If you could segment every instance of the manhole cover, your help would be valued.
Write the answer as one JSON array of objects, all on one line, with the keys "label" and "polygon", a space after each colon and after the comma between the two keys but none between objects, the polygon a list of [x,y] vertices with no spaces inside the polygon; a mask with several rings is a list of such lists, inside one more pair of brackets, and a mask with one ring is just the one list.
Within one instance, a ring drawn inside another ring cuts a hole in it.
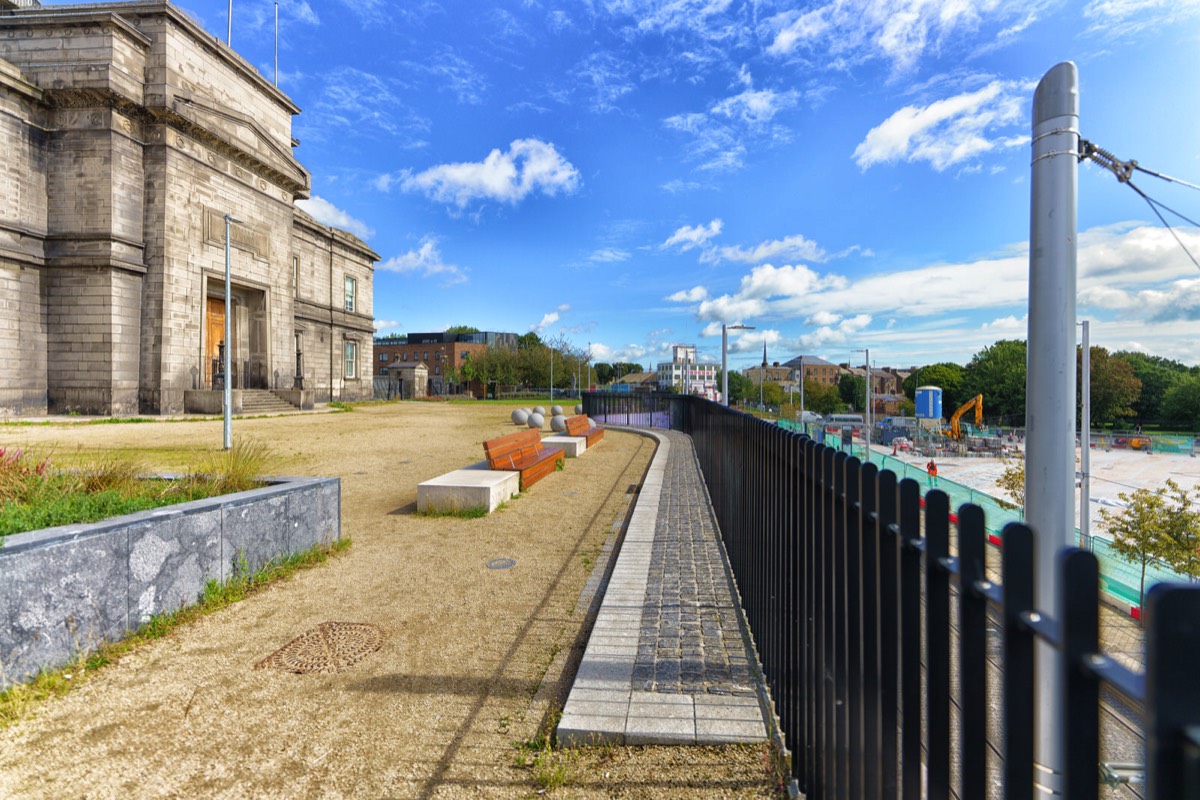
[{"label": "manhole cover", "polygon": [[513,558],[496,558],[489,561],[486,565],[488,570],[502,570],[509,569],[515,566],[516,562]]},{"label": "manhole cover", "polygon": [[382,632],[377,626],[361,623],[337,622],[325,622],[299,636],[256,664],[254,669],[274,669],[297,673],[337,673],[348,669],[381,646],[384,637]]}]

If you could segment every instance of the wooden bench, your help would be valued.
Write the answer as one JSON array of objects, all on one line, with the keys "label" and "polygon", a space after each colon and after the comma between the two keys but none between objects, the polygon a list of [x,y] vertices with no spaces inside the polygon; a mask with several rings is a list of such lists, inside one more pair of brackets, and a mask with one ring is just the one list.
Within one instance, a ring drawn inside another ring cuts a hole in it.
[{"label": "wooden bench", "polygon": [[517,471],[520,475],[520,488],[524,490],[563,465],[565,460],[562,448],[543,446],[539,431],[532,429],[526,430],[483,442],[489,468],[493,470]]},{"label": "wooden bench", "polygon": [[594,425],[586,415],[576,415],[566,419],[566,435],[586,437],[587,448],[591,448],[603,438],[605,432],[603,428]]}]

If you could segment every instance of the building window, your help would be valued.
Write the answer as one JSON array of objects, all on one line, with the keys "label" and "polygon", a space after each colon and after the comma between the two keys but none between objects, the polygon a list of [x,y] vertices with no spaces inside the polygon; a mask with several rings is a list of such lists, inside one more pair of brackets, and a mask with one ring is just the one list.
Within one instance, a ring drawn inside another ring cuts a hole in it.
[{"label": "building window", "polygon": [[429,358],[429,354],[428,351],[424,351],[422,361],[427,362],[428,362]]},{"label": "building window", "polygon": [[292,281],[295,297],[299,297],[299,261],[298,256],[292,256]]},{"label": "building window", "polygon": [[344,377],[347,379],[353,379],[357,377],[357,343],[352,341],[346,341],[344,347]]},{"label": "building window", "polygon": [[403,354],[402,352],[402,361],[406,361],[408,360],[407,355],[408,357],[408,352],[404,352]]},{"label": "building window", "polygon": [[435,366],[435,375],[440,375],[440,366]]},{"label": "building window", "polygon": [[441,355],[443,355],[439,352],[435,352],[434,357],[435,355],[435,360],[441,361]]},{"label": "building window", "polygon": [[386,353],[380,353],[379,356],[379,361],[384,362],[388,361],[388,354]]},{"label": "building window", "polygon": [[348,276],[345,279],[345,310],[351,312],[355,312],[356,288],[356,279]]}]

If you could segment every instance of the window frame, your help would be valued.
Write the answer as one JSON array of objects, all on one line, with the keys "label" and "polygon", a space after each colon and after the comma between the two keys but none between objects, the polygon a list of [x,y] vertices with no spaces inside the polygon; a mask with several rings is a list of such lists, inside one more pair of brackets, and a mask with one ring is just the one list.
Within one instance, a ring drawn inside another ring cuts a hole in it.
[{"label": "window frame", "polygon": [[348,339],[344,341],[343,356],[343,378],[347,380],[354,380],[358,378],[357,359],[358,342]]},{"label": "window frame", "polygon": [[356,313],[357,287],[357,279],[349,275],[344,275],[344,281],[345,297],[344,310],[351,313]]}]

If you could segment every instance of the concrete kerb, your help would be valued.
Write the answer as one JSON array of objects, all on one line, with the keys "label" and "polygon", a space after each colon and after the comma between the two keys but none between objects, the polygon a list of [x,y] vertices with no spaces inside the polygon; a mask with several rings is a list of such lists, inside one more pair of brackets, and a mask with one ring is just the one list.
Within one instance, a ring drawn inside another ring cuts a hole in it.
[{"label": "concrete kerb", "polygon": [[[665,436],[644,429],[608,426],[655,438],[659,444],[638,494],[611,577],[557,729],[558,742],[566,747],[610,743],[633,745],[708,744],[756,742],[767,739],[764,717],[771,718],[760,671],[758,675],[759,697],[676,694],[633,690],[633,667],[636,660],[660,500],[671,443]],[[738,609],[739,623],[746,641],[750,642],[742,610]],[[728,560],[722,549],[722,558],[729,578]]]}]

